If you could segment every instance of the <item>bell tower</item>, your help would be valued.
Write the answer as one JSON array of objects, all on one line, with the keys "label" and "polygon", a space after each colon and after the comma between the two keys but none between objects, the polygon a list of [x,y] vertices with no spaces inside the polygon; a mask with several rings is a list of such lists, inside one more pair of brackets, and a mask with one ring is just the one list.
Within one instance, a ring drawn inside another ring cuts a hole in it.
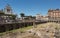
[{"label": "bell tower", "polygon": [[4,9],[4,13],[7,14],[12,14],[12,9],[8,3]]}]

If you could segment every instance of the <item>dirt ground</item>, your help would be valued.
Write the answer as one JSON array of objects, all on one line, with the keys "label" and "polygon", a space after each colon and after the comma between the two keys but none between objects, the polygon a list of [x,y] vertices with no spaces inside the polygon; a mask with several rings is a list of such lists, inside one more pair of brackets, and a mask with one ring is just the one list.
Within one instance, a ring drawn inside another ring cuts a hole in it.
[{"label": "dirt ground", "polygon": [[0,36],[0,38],[60,38],[60,24],[56,23],[43,23],[45,24],[40,24],[36,26],[38,27],[30,29],[25,32],[21,33],[22,32],[18,31],[14,33],[9,33],[8,35],[8,33],[2,36]]}]

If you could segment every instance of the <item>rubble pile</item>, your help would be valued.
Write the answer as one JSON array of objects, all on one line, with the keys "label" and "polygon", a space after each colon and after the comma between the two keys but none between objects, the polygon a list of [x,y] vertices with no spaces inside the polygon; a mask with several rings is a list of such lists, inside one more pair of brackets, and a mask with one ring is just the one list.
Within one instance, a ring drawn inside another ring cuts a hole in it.
[{"label": "rubble pile", "polygon": [[[39,27],[38,25],[37,28],[30,30],[32,34],[33,34],[39,37],[40,38],[60,38],[60,24],[56,23],[46,23],[48,24],[43,24]],[[33,35],[32,37],[34,37]]]}]

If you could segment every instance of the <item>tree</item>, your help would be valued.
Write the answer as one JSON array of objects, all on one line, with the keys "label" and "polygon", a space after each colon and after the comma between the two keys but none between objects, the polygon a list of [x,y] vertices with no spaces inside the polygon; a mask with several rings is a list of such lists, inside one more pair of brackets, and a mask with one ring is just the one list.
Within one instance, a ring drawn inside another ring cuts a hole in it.
[{"label": "tree", "polygon": [[0,10],[0,15],[4,15],[4,12]]},{"label": "tree", "polygon": [[12,15],[12,18],[15,19],[16,17],[16,15]]},{"label": "tree", "polygon": [[20,14],[23,20],[23,17],[26,15],[23,13]]}]

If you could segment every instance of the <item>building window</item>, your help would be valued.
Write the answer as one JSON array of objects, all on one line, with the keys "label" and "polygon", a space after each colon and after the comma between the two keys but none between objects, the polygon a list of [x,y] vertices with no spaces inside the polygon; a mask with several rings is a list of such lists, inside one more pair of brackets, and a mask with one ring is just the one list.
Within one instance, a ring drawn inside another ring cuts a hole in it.
[{"label": "building window", "polygon": [[10,9],[7,9],[7,12],[10,12]]}]

